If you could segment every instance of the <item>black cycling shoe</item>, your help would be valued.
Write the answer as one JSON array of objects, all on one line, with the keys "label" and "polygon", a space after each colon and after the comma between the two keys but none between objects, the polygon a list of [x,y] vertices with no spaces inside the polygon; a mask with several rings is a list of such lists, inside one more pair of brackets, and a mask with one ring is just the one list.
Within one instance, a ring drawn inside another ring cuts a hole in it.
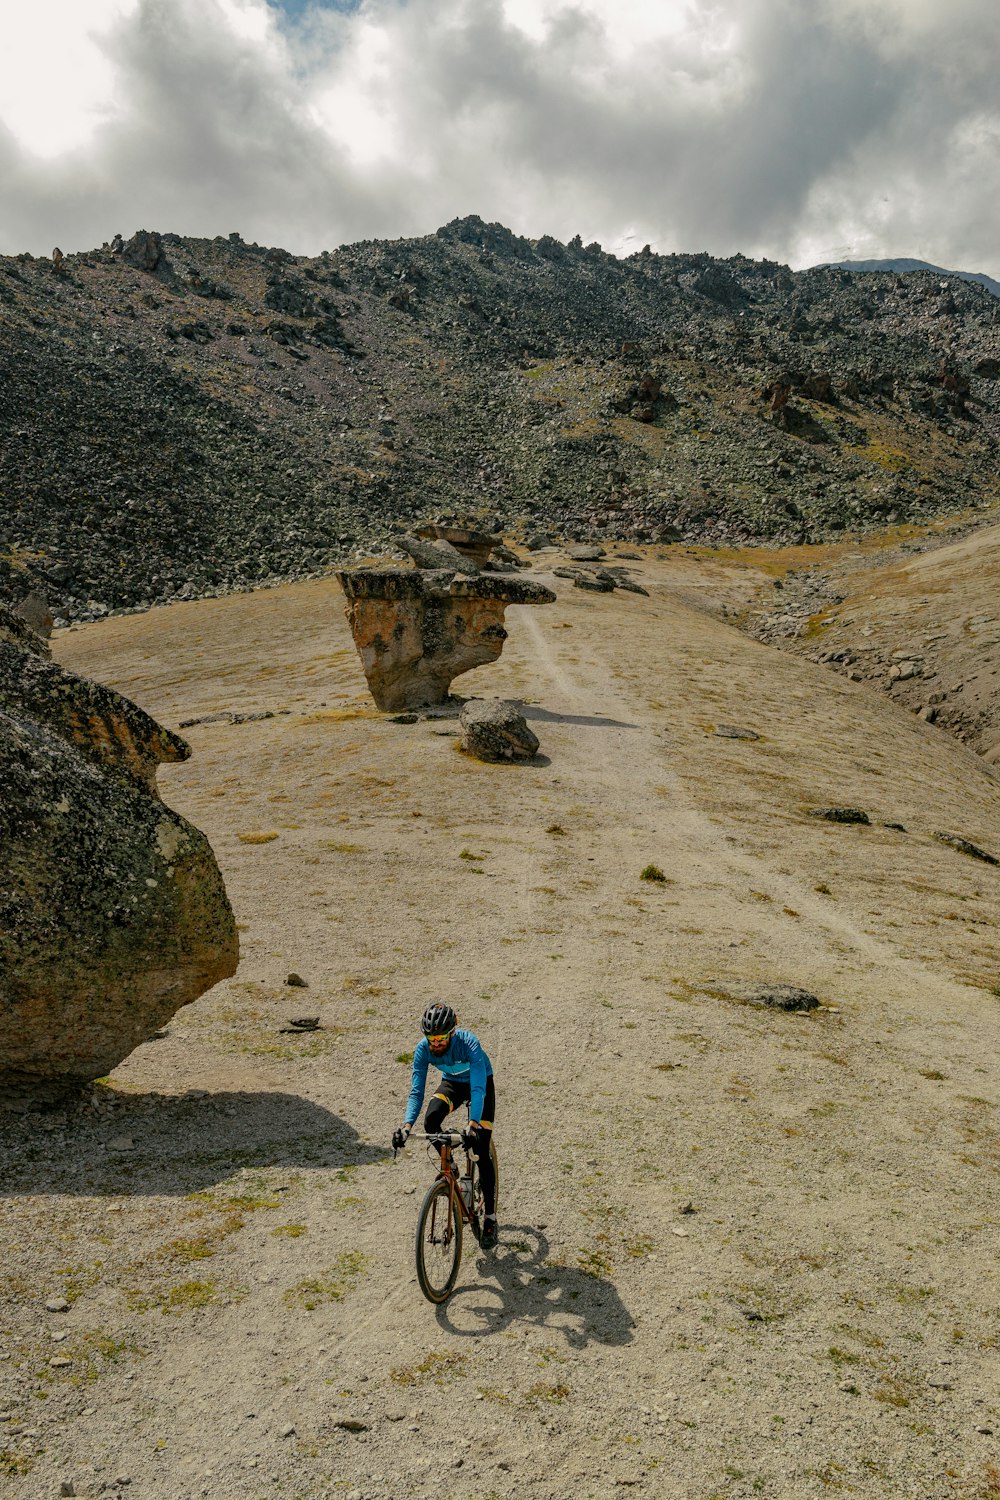
[{"label": "black cycling shoe", "polygon": [[485,1251],[489,1251],[495,1248],[498,1242],[498,1230],[496,1216],[484,1219],[480,1237],[480,1247]]}]

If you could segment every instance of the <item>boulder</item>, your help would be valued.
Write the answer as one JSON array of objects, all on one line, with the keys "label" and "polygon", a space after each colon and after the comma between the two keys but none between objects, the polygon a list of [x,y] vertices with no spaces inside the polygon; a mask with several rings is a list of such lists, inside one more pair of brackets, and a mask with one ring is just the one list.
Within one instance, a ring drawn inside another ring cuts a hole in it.
[{"label": "boulder", "polygon": [[474,576],[480,572],[480,565],[472,558],[464,555],[447,539],[427,539],[418,535],[402,534],[392,537],[393,544],[412,558],[419,568],[434,570],[447,570],[469,576]]},{"label": "boulder", "polygon": [[461,729],[460,749],[487,763],[531,759],[538,751],[539,743],[516,704],[506,700],[477,700],[469,700],[460,712]]},{"label": "boulder", "polygon": [[0,605],[0,846],[5,851],[0,874],[0,1109],[48,1103],[105,1074],[188,1003],[236,969],[239,941],[220,871],[205,836],[162,803],[156,789],[156,765],[188,758],[188,746],[120,694],[64,671],[48,659],[48,645]]},{"label": "boulder", "polygon": [[452,526],[436,523],[427,523],[416,528],[415,536],[422,540],[447,543],[468,561],[476,565],[476,570],[482,569],[496,552],[504,552],[508,563],[513,556],[515,567],[519,561],[514,554],[503,548],[497,536],[469,526]]},{"label": "boulder", "polygon": [[37,591],[31,591],[14,608],[13,612],[22,620],[38,635],[46,639],[51,636],[54,624],[54,618],[48,606],[45,596]]},{"label": "boulder", "polygon": [[371,692],[379,709],[395,711],[445,702],[454,677],[499,658],[507,634],[503,622],[507,605],[555,602],[553,591],[534,580],[487,572],[474,577],[456,576],[453,572],[385,567],[342,571],[337,574],[347,600],[346,614]]},{"label": "boulder", "polygon": [[127,243],[121,246],[118,253],[125,262],[138,269],[151,273],[158,270],[162,270],[165,259],[160,233],[138,230]]},{"label": "boulder", "polygon": [[1000,864],[997,857],[960,835],[948,832],[936,831],[932,836],[937,840],[973,858],[994,866]]},{"label": "boulder", "polygon": [[820,1002],[814,994],[798,986],[782,983],[738,982],[727,987],[730,997],[743,1003],[760,1007],[791,1011],[809,1011],[817,1008]]},{"label": "boulder", "polygon": [[870,818],[864,810],[852,807],[832,806],[834,807],[817,807],[808,810],[808,815],[815,818],[836,823],[866,825],[870,824]]}]

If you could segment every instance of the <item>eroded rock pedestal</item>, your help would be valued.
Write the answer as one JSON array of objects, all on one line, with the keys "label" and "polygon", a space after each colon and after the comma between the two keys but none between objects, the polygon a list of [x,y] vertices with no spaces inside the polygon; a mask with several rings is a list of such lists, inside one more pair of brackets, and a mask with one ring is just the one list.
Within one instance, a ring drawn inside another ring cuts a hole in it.
[{"label": "eroded rock pedestal", "polygon": [[432,705],[445,701],[453,678],[499,658],[507,634],[503,622],[507,605],[549,603],[556,599],[552,590],[532,580],[495,573],[461,576],[450,571],[385,567],[341,572],[337,575],[347,599],[347,615],[372,695],[379,709],[394,710]]},{"label": "eroded rock pedestal", "polygon": [[160,801],[156,788],[156,765],[188,758],[188,747],[122,695],[65,671],[48,659],[48,646],[0,604],[0,1058],[0,1109],[56,1101],[76,1087],[105,1074],[188,1003],[237,968],[239,940],[220,872],[206,837]]}]

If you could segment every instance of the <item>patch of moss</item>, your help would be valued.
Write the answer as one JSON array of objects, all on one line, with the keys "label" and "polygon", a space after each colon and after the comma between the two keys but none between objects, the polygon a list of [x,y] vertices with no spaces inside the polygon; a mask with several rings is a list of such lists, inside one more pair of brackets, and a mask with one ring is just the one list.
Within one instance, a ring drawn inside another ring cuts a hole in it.
[{"label": "patch of moss", "polygon": [[360,1251],[343,1252],[326,1271],[315,1277],[305,1278],[287,1290],[284,1296],[285,1305],[301,1307],[310,1312],[325,1303],[343,1300],[367,1268],[369,1258]]},{"label": "patch of moss", "polygon": [[444,1385],[463,1374],[467,1356],[460,1353],[431,1351],[417,1364],[407,1367],[397,1367],[390,1370],[390,1377],[394,1383],[406,1387],[429,1383]]}]

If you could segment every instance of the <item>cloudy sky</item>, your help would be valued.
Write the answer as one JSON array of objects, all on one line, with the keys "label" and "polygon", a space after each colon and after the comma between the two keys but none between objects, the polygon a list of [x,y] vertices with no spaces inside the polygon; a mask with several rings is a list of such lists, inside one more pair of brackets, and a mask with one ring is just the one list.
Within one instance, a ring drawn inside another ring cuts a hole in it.
[{"label": "cloudy sky", "polygon": [[637,248],[764,255],[800,266],[833,258],[911,255],[957,269],[999,273],[1000,7],[996,0],[30,0],[0,0],[0,252],[84,249],[140,227],[207,236],[238,230],[244,237],[310,254],[354,239],[427,234],[449,219],[474,212],[528,235],[583,236],[621,254]]}]

